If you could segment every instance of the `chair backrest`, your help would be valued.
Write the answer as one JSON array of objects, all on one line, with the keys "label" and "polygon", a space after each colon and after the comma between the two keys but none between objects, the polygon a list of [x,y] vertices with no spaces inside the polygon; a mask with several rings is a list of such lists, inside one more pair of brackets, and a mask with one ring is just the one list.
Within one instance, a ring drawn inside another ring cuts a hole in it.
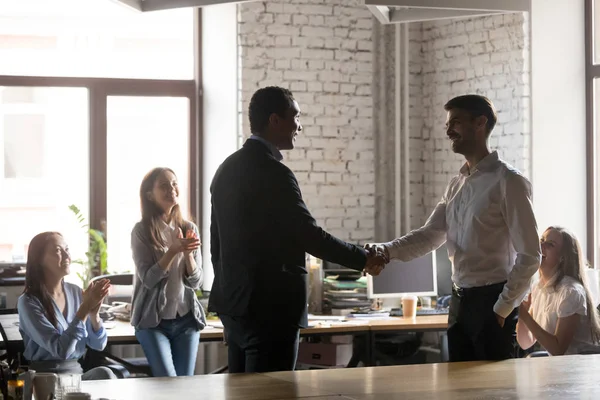
[{"label": "chair backrest", "polygon": [[596,269],[590,268],[587,272],[588,283],[591,294],[593,304],[597,307],[600,305],[600,269]]},{"label": "chair backrest", "polygon": [[124,274],[120,274],[104,275],[93,278],[90,282],[99,281],[97,280],[106,279],[110,281],[111,285],[115,285],[128,286],[133,285],[133,274],[129,273]]},{"label": "chair backrest", "polygon": [[115,301],[125,302],[130,303],[133,295],[133,274],[127,273],[129,274],[123,274],[105,275],[96,277],[91,280],[91,282],[97,281],[101,279],[108,279],[112,286],[109,296],[105,299],[105,303],[110,304]]},{"label": "chair backrest", "polygon": [[[25,362],[22,356],[24,352],[24,344],[22,340],[10,342],[7,334],[3,326],[0,322],[0,334],[4,346],[4,350],[6,350],[6,360],[11,368],[16,369],[16,366],[21,365]],[[0,309],[0,315],[5,315],[18,314],[18,309]]]}]

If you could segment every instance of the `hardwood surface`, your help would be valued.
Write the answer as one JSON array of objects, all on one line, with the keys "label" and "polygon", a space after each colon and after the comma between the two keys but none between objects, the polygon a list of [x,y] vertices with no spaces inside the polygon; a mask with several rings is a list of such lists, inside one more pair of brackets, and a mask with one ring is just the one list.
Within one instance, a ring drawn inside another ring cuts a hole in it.
[{"label": "hardwood surface", "polygon": [[328,391],[357,400],[387,399],[452,400],[457,399],[596,399],[600,398],[600,355],[569,356],[506,360],[499,362],[480,362],[411,365],[403,366],[271,373],[267,376],[288,381],[302,387],[307,386],[321,390]]},{"label": "hardwood surface", "polygon": [[157,378],[86,382],[82,382],[82,390],[91,393],[93,398],[103,397],[116,400],[137,399],[151,400],[176,399],[235,399],[254,400],[308,398],[312,400],[387,400],[398,399],[421,400],[471,400],[554,399],[561,400],[598,399],[600,395],[600,355],[588,355],[508,360],[506,361],[410,365],[404,366],[286,372],[259,374],[209,375],[180,378]]},{"label": "hardwood surface", "polygon": [[288,399],[334,395],[336,393],[331,393],[305,385],[299,385],[279,379],[257,374],[224,374],[220,375],[201,375],[190,377],[166,378],[144,378],[82,382],[81,390],[90,393],[93,399],[104,398],[115,400],[172,400],[176,399],[245,400]]},{"label": "hardwood surface", "polygon": [[448,315],[426,315],[413,318],[394,317],[382,320],[373,320],[369,322],[370,331],[398,331],[403,330],[407,331],[426,330],[446,330],[448,325]]}]

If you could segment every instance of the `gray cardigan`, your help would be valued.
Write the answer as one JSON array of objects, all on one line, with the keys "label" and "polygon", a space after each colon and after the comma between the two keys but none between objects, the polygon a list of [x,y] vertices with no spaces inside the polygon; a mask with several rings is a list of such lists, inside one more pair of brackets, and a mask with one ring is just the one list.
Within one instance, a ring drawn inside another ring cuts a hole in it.
[{"label": "gray cardigan", "polygon": [[[160,312],[166,304],[167,300],[165,290],[168,275],[168,271],[163,270],[157,263],[164,254],[164,251],[157,251],[152,247],[150,239],[141,222],[138,222],[133,228],[131,236],[131,248],[136,269],[134,277],[134,289],[131,314],[131,324],[138,329],[155,328],[160,322]],[[205,313],[195,293],[202,283],[203,275],[201,252],[197,250],[193,252],[197,267],[196,272],[190,276],[184,275],[184,300],[189,306],[198,324],[198,329],[203,329],[206,325]],[[194,223],[186,222],[195,231],[199,238],[198,229]]]}]

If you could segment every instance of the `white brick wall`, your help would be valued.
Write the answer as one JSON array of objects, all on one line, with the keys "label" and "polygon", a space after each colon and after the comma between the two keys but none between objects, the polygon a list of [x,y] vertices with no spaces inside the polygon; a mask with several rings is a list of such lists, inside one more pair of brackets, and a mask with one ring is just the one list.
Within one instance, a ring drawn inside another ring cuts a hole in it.
[{"label": "white brick wall", "polygon": [[270,85],[282,86],[291,89],[303,112],[301,119],[304,129],[296,144],[296,150],[284,153],[284,162],[296,173],[306,202],[313,215],[326,230],[342,239],[360,243],[374,239],[375,178],[372,91],[372,30],[374,19],[361,0],[273,0],[266,2],[252,2],[239,4],[239,30],[241,89],[240,119],[245,137],[250,135],[247,110],[251,96],[258,88]]},{"label": "white brick wall", "polygon": [[451,177],[456,174],[465,160],[451,151],[444,128],[446,114],[442,106],[452,97],[469,93],[477,93],[489,97],[497,108],[499,119],[490,139],[491,149],[498,149],[500,156],[523,172],[526,176],[530,176],[530,138],[529,106],[530,102],[529,77],[529,44],[527,20],[522,13],[469,19],[449,20],[412,24],[410,31],[411,55],[410,64],[411,76],[410,131],[411,161],[411,222],[413,228],[421,225],[438,201]]}]

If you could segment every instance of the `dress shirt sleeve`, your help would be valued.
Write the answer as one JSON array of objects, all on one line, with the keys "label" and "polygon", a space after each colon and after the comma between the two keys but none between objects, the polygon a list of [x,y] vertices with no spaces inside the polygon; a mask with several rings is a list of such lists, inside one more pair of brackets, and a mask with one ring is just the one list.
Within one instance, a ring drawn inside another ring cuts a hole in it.
[{"label": "dress shirt sleeve", "polygon": [[75,317],[66,330],[60,333],[58,329],[52,325],[46,316],[44,309],[40,301],[36,297],[28,295],[22,295],[18,301],[19,329],[32,339],[32,341],[52,355],[57,360],[65,360],[70,359],[72,354],[76,351],[76,347],[78,342],[85,339],[87,334],[85,325],[82,321]]},{"label": "dress shirt sleeve", "polygon": [[402,261],[408,261],[423,256],[440,247],[446,240],[446,233],[447,229],[446,222],[446,210],[448,194],[449,190],[452,185],[452,181],[446,191],[423,226],[410,232],[402,237],[396,239],[390,242],[382,243],[388,252],[390,259],[398,259]]},{"label": "dress shirt sleeve", "polygon": [[541,258],[538,230],[532,204],[532,192],[530,183],[521,174],[510,173],[503,182],[503,196],[502,213],[508,228],[511,242],[516,252],[515,262],[503,290],[494,306],[494,312],[505,318],[519,305],[530,287],[531,279],[538,269]]},{"label": "dress shirt sleeve", "polygon": [[585,290],[581,287],[571,287],[563,290],[557,312],[558,318],[565,318],[575,314],[579,314],[583,316],[587,316],[587,304]]}]

